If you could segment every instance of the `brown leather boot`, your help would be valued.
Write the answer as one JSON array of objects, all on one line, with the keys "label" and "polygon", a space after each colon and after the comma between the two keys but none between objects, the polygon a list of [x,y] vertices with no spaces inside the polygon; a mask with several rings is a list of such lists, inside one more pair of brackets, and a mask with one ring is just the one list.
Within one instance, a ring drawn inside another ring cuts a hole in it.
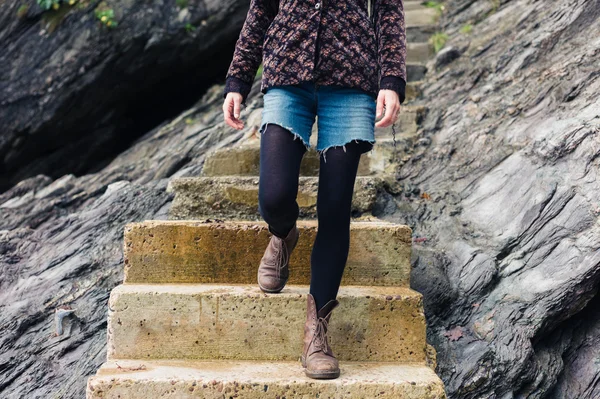
[{"label": "brown leather boot", "polygon": [[[292,252],[296,245],[299,238],[299,230],[295,224],[286,237],[283,239],[273,234],[262,258],[258,269],[257,276],[258,284],[262,291],[270,293],[276,293],[281,291],[284,287],[289,277],[289,259]],[[269,232],[273,232],[269,225]]]},{"label": "brown leather boot", "polygon": [[328,343],[327,336],[328,323],[333,309],[340,303],[334,299],[325,304],[317,313],[315,299],[309,292],[307,300],[307,316],[304,328],[304,344],[303,353],[301,357],[302,365],[305,369],[305,373],[308,377],[316,379],[330,379],[339,377],[340,373],[339,364],[333,353],[331,348]]}]

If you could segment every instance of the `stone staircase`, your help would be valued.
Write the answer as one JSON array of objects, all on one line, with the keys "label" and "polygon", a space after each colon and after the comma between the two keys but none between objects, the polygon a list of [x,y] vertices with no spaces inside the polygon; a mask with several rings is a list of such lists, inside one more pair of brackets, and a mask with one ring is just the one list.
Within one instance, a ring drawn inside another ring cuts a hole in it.
[{"label": "stone staircase", "polygon": [[[271,235],[258,212],[259,137],[252,136],[237,147],[217,150],[206,157],[201,177],[172,179],[168,189],[175,194],[168,221],[148,221],[126,225],[124,237],[125,282],[112,291],[109,302],[107,362],[88,380],[87,398],[281,398],[384,398],[445,399],[443,383],[435,373],[435,351],[426,342],[426,327],[421,294],[410,289],[410,259],[412,232],[409,227],[379,220],[372,215],[385,191],[385,183],[404,155],[403,141],[414,139],[425,108],[405,105],[397,126],[399,146],[394,146],[390,129],[377,129],[375,149],[362,157],[354,193],[349,256],[338,296],[340,303],[329,324],[328,336],[333,350],[340,362],[341,376],[335,380],[318,380],[305,377],[300,361],[307,295],[310,281],[310,255],[317,228],[316,207],[319,159],[314,148],[305,155],[302,166],[298,201],[301,207],[300,240],[290,260],[290,278],[285,288],[278,294],[263,294],[256,282],[257,267]],[[432,55],[426,41],[434,26],[435,12],[414,1],[405,1],[409,49],[409,100],[418,97],[425,61]]]}]

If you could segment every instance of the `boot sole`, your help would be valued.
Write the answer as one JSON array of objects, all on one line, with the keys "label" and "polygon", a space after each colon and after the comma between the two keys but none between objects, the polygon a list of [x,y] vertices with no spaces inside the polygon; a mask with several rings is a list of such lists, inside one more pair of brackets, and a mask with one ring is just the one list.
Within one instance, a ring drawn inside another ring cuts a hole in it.
[{"label": "boot sole", "polygon": [[339,377],[340,375],[340,371],[333,372],[327,373],[317,373],[311,372],[305,368],[305,375],[309,377],[309,378],[318,379],[334,379]]},{"label": "boot sole", "polygon": [[284,284],[283,284],[281,288],[275,289],[267,289],[263,287],[262,286],[259,282],[258,284],[259,288],[264,292],[269,293],[278,293],[282,291],[285,286],[287,282],[287,278]]},{"label": "boot sole", "polygon": [[317,379],[331,379],[338,378],[340,374],[340,370],[335,371],[331,372],[324,372],[320,373],[316,372],[312,372],[307,369],[304,356],[302,354],[301,357],[301,363],[304,370],[306,376],[310,378]]}]

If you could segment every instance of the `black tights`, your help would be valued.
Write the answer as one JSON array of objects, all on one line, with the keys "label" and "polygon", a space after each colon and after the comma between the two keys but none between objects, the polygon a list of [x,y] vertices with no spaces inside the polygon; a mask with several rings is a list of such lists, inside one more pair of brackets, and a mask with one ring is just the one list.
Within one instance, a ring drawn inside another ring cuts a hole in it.
[{"label": "black tights", "polygon": [[[326,161],[320,156],[319,180],[317,199],[318,230],[311,254],[311,275],[310,292],[314,297],[318,309],[337,296],[349,251],[351,204],[356,175],[361,154],[369,149],[371,144],[365,141],[353,141],[342,147],[331,147],[325,153]],[[290,131],[276,124],[268,123],[261,136],[260,153],[259,212],[276,236],[284,238],[294,225],[299,216],[299,207],[297,201],[300,165],[306,149],[300,138],[295,138]]]}]

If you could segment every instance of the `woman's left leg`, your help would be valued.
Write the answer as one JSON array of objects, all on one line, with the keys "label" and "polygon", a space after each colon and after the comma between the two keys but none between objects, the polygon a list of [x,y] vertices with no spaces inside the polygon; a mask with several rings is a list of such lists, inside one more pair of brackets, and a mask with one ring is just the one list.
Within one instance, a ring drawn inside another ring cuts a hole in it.
[{"label": "woman's left leg", "polygon": [[348,256],[350,239],[351,206],[355,180],[361,155],[371,146],[368,142],[356,140],[342,146],[330,147],[320,159],[319,181],[317,199],[317,208],[318,228],[311,255],[311,277],[310,292],[315,299],[318,310],[329,301],[336,298]]},{"label": "woman's left leg", "polygon": [[351,209],[355,181],[361,154],[371,149],[374,143],[374,126],[376,102],[371,95],[358,89],[347,88],[336,86],[321,86],[317,93],[318,137],[317,150],[320,154],[320,163],[317,202],[318,228],[311,255],[311,278],[310,291],[307,297],[307,317],[304,328],[304,350],[301,358],[307,376],[314,378],[337,378],[340,374],[339,363],[327,341],[327,329],[332,312],[339,304],[336,298],[349,253]]}]

